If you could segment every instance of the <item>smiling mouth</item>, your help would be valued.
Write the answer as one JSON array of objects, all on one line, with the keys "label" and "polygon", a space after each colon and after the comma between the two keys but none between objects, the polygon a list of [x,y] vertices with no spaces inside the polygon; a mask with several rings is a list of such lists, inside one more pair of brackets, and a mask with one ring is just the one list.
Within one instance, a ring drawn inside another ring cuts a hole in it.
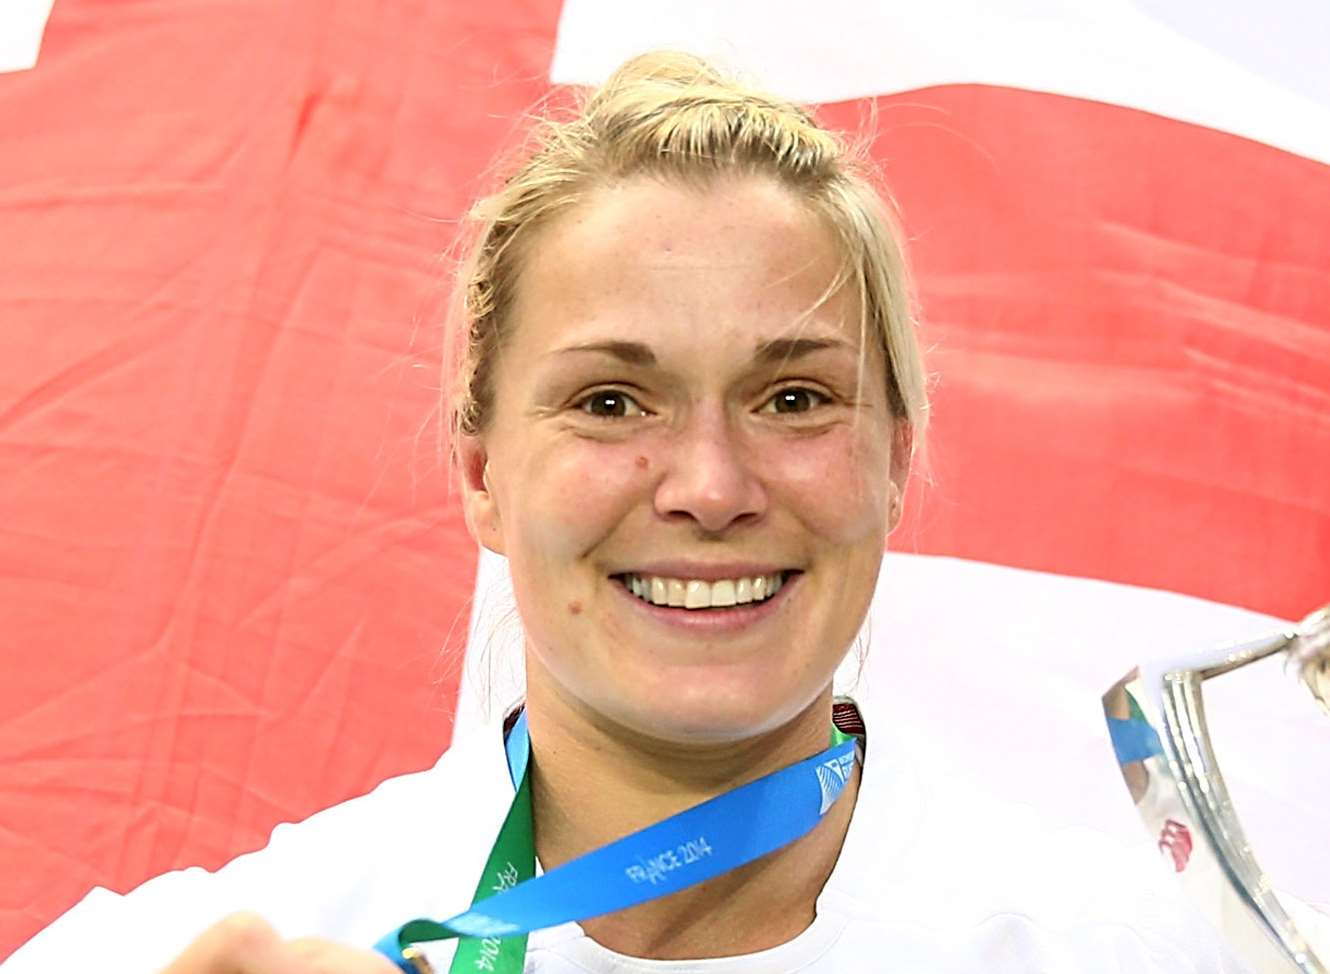
[{"label": "smiling mouth", "polygon": [[793,569],[766,575],[747,576],[710,581],[628,573],[610,576],[637,598],[652,605],[690,610],[726,609],[763,602],[773,597],[792,578],[801,573]]}]

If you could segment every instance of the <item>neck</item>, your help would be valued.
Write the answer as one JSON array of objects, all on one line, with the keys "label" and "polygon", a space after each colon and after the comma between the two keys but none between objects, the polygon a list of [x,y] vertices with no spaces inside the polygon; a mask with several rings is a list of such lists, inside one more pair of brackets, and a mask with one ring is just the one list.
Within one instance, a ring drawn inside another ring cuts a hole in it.
[{"label": "neck", "polygon": [[[830,688],[794,720],[768,733],[733,744],[696,746],[670,745],[617,729],[533,686],[526,703],[532,743],[532,789],[536,851],[546,870],[825,749],[831,720]],[[800,934],[814,920],[816,900],[835,866],[849,823],[858,789],[858,768],[840,800],[808,834],[780,850],[736,870],[670,896],[581,923],[588,935],[611,950],[639,958],[678,959],[744,954],[777,946]]]}]

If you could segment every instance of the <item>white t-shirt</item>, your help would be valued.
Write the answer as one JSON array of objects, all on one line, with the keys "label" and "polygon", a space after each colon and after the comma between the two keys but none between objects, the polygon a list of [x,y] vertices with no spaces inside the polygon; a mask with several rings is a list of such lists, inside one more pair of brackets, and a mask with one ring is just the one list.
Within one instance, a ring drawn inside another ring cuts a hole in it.
[{"label": "white t-shirt", "polygon": [[[1234,974],[1245,971],[1184,899],[1147,841],[1134,846],[1065,822],[1045,822],[1036,808],[997,799],[946,775],[896,728],[862,701],[869,742],[855,812],[838,864],[818,900],[816,921],[794,940],[770,950],[740,957],[671,962],[634,959],[607,951],[571,923],[530,936],[527,974],[821,974],[868,971],[1009,974]],[[276,829],[265,849],[237,858],[213,874],[197,867],[156,877],[125,896],[97,888],[0,966],[4,974],[37,974],[91,965],[100,974],[148,974],[163,966],[200,932],[225,914],[244,909],[261,913],[285,936],[319,936],[368,946],[410,918],[450,916],[466,907],[512,795],[499,721],[452,747],[432,769],[386,781],[369,794]],[[429,951],[437,969],[447,971],[450,944]]]}]

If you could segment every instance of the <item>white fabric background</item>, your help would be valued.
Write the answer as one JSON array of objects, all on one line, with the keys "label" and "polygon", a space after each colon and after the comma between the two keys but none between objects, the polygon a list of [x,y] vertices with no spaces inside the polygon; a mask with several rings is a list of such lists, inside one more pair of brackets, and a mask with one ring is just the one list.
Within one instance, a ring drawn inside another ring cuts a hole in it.
[{"label": "white fabric background", "polygon": [[[1223,47],[1201,41],[1213,33],[1203,28],[1211,5],[1184,4],[1166,24],[1127,0],[1026,0],[996,4],[988,0],[931,0],[927,4],[827,0],[813,9],[791,0],[672,0],[668,3],[622,3],[615,0],[565,0],[550,77],[560,83],[598,83],[627,56],[660,47],[677,47],[705,55],[753,75],[760,83],[798,101],[833,102],[946,84],[981,83],[1056,93],[1122,105],[1234,133],[1322,161],[1330,161],[1330,107],[1308,96],[1308,83],[1292,84],[1288,70],[1267,70],[1282,59],[1266,50],[1272,38],[1296,35],[1324,21],[1320,0],[1288,0],[1260,8],[1259,19],[1244,36],[1232,31]],[[1245,36],[1251,57],[1234,57],[1232,45]],[[1327,72],[1323,55],[1308,70]],[[1283,28],[1272,33],[1266,22],[1278,18]]]},{"label": "white fabric background", "polygon": [[45,28],[54,0],[4,0],[0,5],[0,72],[25,70],[35,67]]}]

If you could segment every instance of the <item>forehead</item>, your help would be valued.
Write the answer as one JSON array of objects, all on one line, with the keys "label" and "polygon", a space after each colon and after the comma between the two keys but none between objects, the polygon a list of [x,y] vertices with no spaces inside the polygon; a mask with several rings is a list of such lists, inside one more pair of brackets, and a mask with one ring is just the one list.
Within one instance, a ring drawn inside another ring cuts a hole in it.
[{"label": "forehead", "polygon": [[[833,232],[804,202],[771,179],[729,176],[700,187],[642,177],[599,189],[540,229],[529,242],[518,287],[513,324],[528,341],[553,342],[587,329],[602,338],[606,329],[640,337],[643,331],[663,342],[679,329],[697,338],[762,332],[758,339],[802,326],[802,318],[817,306],[836,277],[841,258]],[[817,310],[817,318],[848,325],[844,297],[839,295]]]}]

